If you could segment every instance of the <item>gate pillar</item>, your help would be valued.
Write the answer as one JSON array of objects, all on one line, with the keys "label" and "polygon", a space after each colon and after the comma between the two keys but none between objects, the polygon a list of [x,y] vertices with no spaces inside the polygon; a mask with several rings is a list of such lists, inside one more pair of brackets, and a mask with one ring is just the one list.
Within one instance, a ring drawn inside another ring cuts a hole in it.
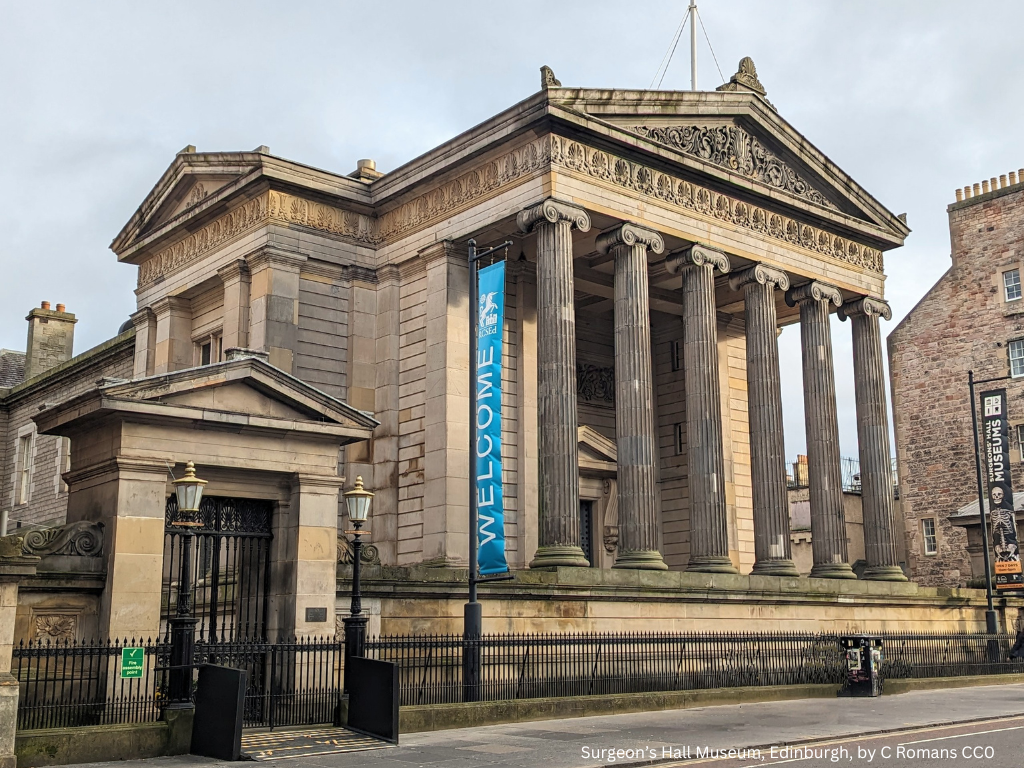
[{"label": "gate pillar", "polygon": [[0,537],[0,768],[16,768],[16,759],[14,751],[19,693],[19,681],[11,674],[15,621],[17,607],[19,582],[25,578],[34,575],[39,557],[22,555],[23,538],[16,536]]},{"label": "gate pillar", "polygon": [[290,505],[281,504],[275,521],[271,583],[269,629],[269,637],[333,637],[335,633],[335,608],[337,588],[337,547],[340,492],[344,481],[341,477],[298,473],[294,475]]}]

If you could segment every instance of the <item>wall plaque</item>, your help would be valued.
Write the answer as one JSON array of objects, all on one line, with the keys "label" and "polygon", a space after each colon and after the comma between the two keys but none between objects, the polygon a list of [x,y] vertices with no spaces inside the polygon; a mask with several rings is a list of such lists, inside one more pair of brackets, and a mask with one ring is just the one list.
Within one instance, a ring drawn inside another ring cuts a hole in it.
[{"label": "wall plaque", "polygon": [[310,623],[317,622],[327,622],[327,611],[326,607],[307,607],[305,610],[305,621]]}]

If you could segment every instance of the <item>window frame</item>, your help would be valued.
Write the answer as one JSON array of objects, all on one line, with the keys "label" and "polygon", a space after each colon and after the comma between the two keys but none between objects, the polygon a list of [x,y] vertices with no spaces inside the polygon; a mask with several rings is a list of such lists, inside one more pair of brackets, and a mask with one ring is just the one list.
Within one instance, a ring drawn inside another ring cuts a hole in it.
[{"label": "window frame", "polygon": [[[1024,377],[1024,338],[1010,339],[1006,345],[1009,371],[1010,377],[1015,379]],[[1018,349],[1021,354],[1016,359],[1020,364],[1019,372],[1014,373],[1014,345],[1019,345]]]},{"label": "window frame", "polygon": [[[925,557],[937,556],[938,552],[938,530],[936,524],[935,518],[921,518],[922,545],[922,551]],[[930,523],[931,533],[929,534],[928,529]],[[931,547],[928,546],[930,541]]]},{"label": "window frame", "polygon": [[[201,367],[218,363],[223,361],[223,336],[222,331],[220,329],[193,339],[194,351],[194,367]],[[203,362],[203,349],[209,344],[210,352],[210,357],[209,362]]]},{"label": "window frame", "polygon": [[23,506],[31,503],[31,497],[36,434],[34,429],[20,431],[17,438],[16,457],[16,471],[15,506]]},{"label": "window frame", "polygon": [[[1021,300],[1024,296],[1024,288],[1021,281],[1020,268],[1013,268],[1002,272],[1003,291],[1004,301],[1008,303]],[[1008,282],[1007,277],[1011,275],[1015,275],[1015,282],[1012,284]],[[1015,289],[1016,295],[1011,298],[1010,294],[1011,287]]]}]

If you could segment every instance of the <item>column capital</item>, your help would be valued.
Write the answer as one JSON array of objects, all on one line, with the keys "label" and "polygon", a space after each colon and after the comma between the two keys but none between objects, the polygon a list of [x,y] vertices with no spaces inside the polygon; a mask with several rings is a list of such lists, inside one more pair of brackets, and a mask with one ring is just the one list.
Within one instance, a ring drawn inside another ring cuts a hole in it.
[{"label": "column capital", "polygon": [[555,223],[559,221],[568,221],[581,232],[589,231],[591,227],[591,221],[589,215],[583,208],[552,198],[548,198],[543,201],[521,211],[517,217],[517,223],[521,231],[525,233],[531,232],[536,225],[544,221]]},{"label": "column capital", "polygon": [[147,327],[149,323],[155,321],[156,313],[151,307],[143,307],[130,315],[130,318],[137,330]]},{"label": "column capital", "polygon": [[817,281],[811,281],[789,289],[786,293],[786,303],[791,307],[806,301],[813,301],[829,303],[834,303],[837,308],[843,304],[841,293],[837,287]]},{"label": "column capital", "polygon": [[755,283],[772,286],[784,291],[789,290],[790,282],[788,275],[783,271],[758,263],[733,274],[729,279],[730,288],[735,291],[748,284]]},{"label": "column capital", "polygon": [[235,259],[217,270],[217,273],[223,282],[227,282],[247,276],[249,272],[249,266],[244,259]]},{"label": "column capital", "polygon": [[880,299],[865,296],[855,300],[855,301],[844,304],[837,313],[841,321],[845,321],[848,317],[852,317],[862,315],[869,317],[880,317],[891,321],[892,313],[888,303]]},{"label": "column capital", "polygon": [[612,247],[623,245],[630,246],[638,244],[646,246],[648,250],[656,254],[662,253],[665,247],[663,238],[659,233],[631,222],[623,222],[615,227],[602,233],[598,236],[596,244],[598,251],[605,255]]},{"label": "column capital", "polygon": [[251,272],[255,272],[270,267],[298,272],[308,258],[305,254],[299,253],[273,246],[264,246],[244,257]]},{"label": "column capital", "polygon": [[190,300],[177,296],[165,296],[155,301],[150,308],[156,316],[166,315],[175,312],[180,313],[191,313],[191,304]]},{"label": "column capital", "polygon": [[682,250],[669,254],[666,259],[666,268],[670,274],[677,274],[685,267],[690,265],[701,266],[711,265],[712,269],[717,269],[724,274],[729,272],[731,267],[727,256],[722,251],[695,244]]}]

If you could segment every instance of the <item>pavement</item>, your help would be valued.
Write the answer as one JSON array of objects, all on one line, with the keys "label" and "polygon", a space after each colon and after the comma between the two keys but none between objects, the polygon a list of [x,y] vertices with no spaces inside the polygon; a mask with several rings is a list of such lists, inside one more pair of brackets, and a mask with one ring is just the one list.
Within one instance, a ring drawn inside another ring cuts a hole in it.
[{"label": "pavement", "polygon": [[[871,699],[816,699],[734,705],[510,724],[403,735],[399,746],[301,756],[279,762],[314,768],[487,768],[587,768],[610,765],[705,766],[723,768],[787,764],[809,768],[841,764],[890,768],[943,765],[1018,768],[1024,764],[1024,684],[913,692]],[[214,764],[215,760],[185,756],[98,764],[128,768],[174,768]]]}]

